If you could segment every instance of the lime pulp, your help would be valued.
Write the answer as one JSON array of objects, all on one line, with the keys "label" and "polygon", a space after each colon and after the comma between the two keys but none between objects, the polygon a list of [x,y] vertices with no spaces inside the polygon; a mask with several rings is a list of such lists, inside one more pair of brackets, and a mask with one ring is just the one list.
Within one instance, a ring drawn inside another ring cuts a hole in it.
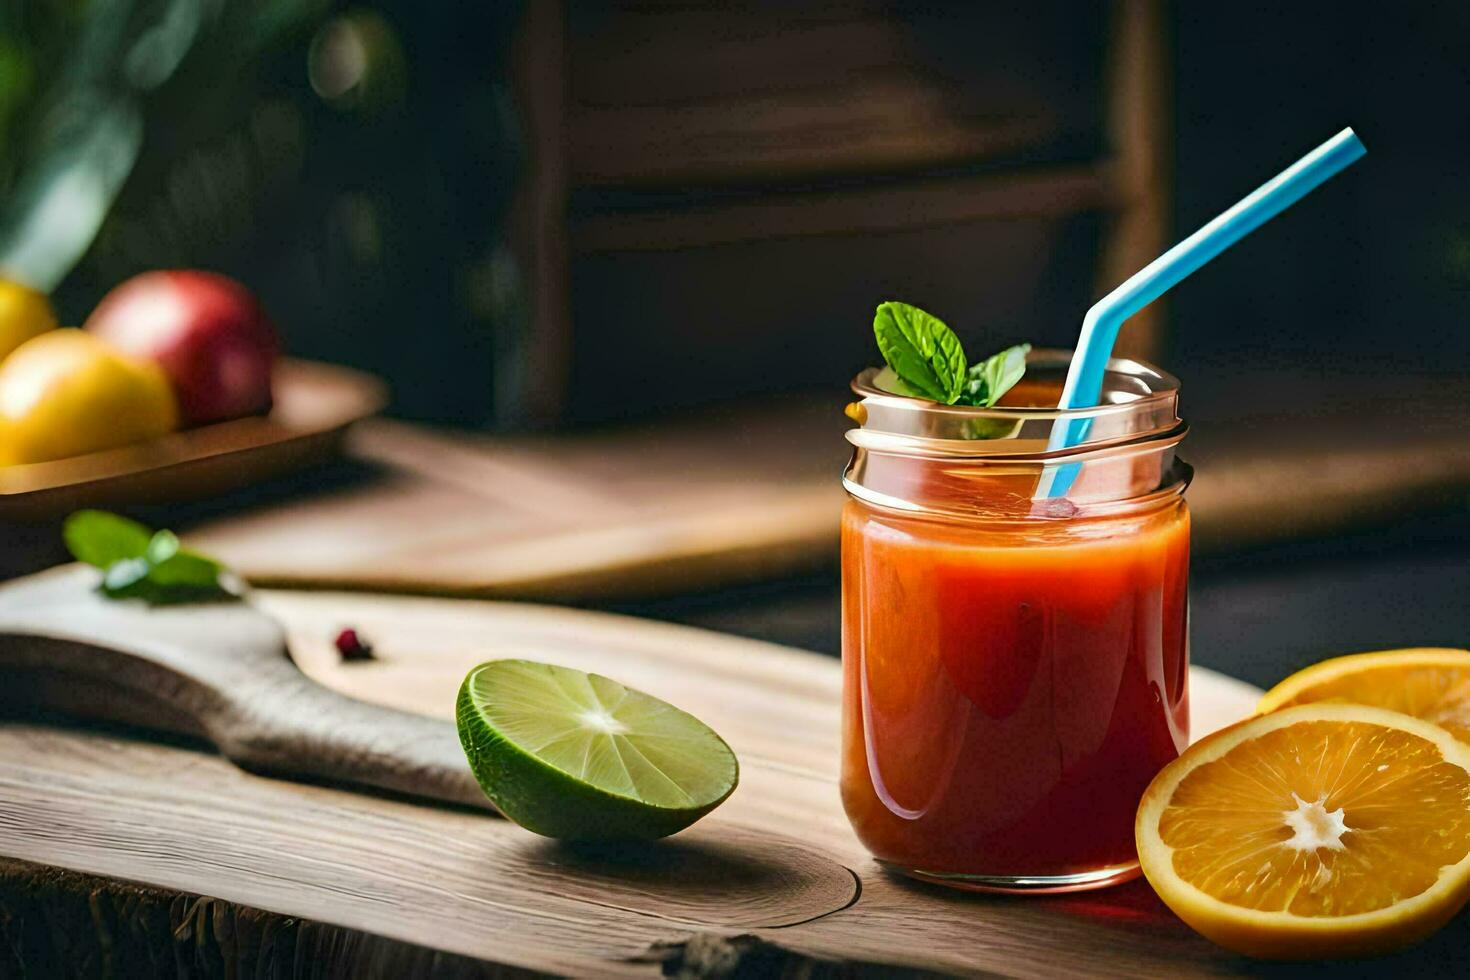
[{"label": "lime pulp", "polygon": [[471,671],[461,687],[457,711],[459,734],[471,767],[487,796],[506,817],[543,836],[580,840],[650,839],[674,834],[703,816],[728,797],[738,783],[738,762],[727,744],[707,726],[681,709],[601,675],[526,660],[500,660],[481,664]]}]

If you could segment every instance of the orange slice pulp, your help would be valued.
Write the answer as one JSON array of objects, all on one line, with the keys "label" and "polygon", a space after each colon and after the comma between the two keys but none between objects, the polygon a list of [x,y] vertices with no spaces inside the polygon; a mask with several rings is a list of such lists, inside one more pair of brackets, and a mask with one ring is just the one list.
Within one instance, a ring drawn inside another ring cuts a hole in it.
[{"label": "orange slice pulp", "polygon": [[1391,951],[1423,938],[1447,922],[1470,898],[1470,748],[1442,729],[1418,719],[1374,706],[1318,702],[1259,716],[1214,734],[1189,748],[1154,779],[1141,802],[1135,829],[1141,868],[1162,899],[1188,924],[1223,947],[1260,958],[1291,959],[1368,955]]},{"label": "orange slice pulp", "polygon": [[1293,674],[1268,692],[1260,701],[1259,712],[1265,713],[1294,705],[1334,700],[1381,707],[1418,717],[1445,728],[1462,741],[1470,744],[1470,650],[1423,648],[1359,654],[1328,659]]}]

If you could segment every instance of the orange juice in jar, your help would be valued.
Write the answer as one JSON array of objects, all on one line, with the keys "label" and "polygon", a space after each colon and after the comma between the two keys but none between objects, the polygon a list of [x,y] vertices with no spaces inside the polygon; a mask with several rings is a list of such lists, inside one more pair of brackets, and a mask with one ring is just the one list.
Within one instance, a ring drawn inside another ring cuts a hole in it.
[{"label": "orange juice in jar", "polygon": [[[1178,382],[1145,364],[1117,360],[1110,365],[1102,405],[1060,413],[1054,407],[1068,360],[1064,352],[1034,351],[1028,359],[1027,378],[992,409],[950,406],[880,391],[867,371],[853,385],[861,398],[842,529],[844,684],[842,798],[862,843],[880,860],[913,876],[973,889],[1046,892],[1099,887],[1137,875],[1132,819],[1145,786],[1187,743],[1189,516],[1183,497],[1190,470],[1173,455],[1186,430],[1177,415]],[[1045,466],[1075,466],[1076,477],[1064,499],[1032,499]],[[1048,452],[1050,428],[1067,419],[1086,419],[1087,436],[1073,449]]]}]

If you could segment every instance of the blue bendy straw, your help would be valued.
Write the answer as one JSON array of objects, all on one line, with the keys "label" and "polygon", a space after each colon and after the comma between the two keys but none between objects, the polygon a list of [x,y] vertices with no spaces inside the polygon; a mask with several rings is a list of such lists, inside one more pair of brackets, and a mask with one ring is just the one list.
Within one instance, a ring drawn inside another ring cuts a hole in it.
[{"label": "blue bendy straw", "polygon": [[[1058,407],[1065,409],[1092,407],[1099,402],[1105,369],[1123,322],[1199,268],[1365,154],[1366,149],[1351,128],[1346,128],[1137,272],[1087,311]],[[1034,497],[1043,498],[1066,495],[1076,478],[1079,463],[1046,466]],[[1053,451],[1077,445],[1086,437],[1091,419],[1072,419],[1054,426],[1048,448]]]}]

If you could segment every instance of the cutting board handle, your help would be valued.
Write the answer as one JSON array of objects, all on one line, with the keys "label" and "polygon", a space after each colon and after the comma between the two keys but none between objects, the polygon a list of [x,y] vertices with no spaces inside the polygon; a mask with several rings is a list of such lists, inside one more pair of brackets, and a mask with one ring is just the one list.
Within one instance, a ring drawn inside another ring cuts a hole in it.
[{"label": "cutting board handle", "polygon": [[229,760],[247,769],[265,774],[347,784],[474,807],[492,808],[470,771],[453,726],[442,721],[358,701],[319,686],[290,665],[290,675],[280,675],[268,691],[259,692],[252,707],[233,701],[229,709],[208,724],[210,739]]},{"label": "cutting board handle", "polygon": [[71,566],[0,586],[0,701],[26,708],[56,710],[79,717],[118,722],[205,738],[239,766],[264,774],[368,788],[475,807],[492,808],[468,768],[454,727],[446,722],[361,702],[327,690],[305,676],[290,659],[282,629],[248,602],[152,607],[137,601],[117,602],[96,595],[92,570]]}]

